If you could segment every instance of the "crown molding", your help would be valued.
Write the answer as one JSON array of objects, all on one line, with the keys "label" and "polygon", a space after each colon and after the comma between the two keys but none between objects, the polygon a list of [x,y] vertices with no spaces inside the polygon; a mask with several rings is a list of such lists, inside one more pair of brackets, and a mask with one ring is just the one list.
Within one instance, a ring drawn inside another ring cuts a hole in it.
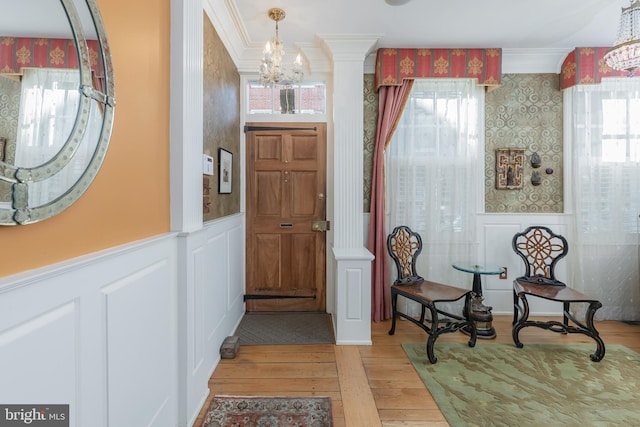
[{"label": "crown molding", "polygon": [[516,49],[510,48],[502,48],[502,74],[552,73],[559,74],[561,69],[562,64],[568,53],[574,49],[562,48],[548,48],[532,49],[520,48]]},{"label": "crown molding", "polygon": [[248,34],[233,1],[231,0],[203,0],[203,7],[205,12],[236,66],[240,63],[248,45],[249,45]]}]

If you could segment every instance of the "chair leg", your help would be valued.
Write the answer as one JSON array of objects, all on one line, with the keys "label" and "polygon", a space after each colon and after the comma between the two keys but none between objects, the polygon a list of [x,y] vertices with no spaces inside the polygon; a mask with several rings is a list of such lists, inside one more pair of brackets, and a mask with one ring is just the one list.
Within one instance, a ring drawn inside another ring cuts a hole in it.
[{"label": "chair leg", "polygon": [[396,311],[398,294],[393,292],[391,294],[392,317],[392,321],[391,328],[388,333],[390,335],[394,335],[395,331],[396,323]]},{"label": "chair leg", "polygon": [[515,290],[512,291],[513,295],[514,313],[513,318],[512,325],[515,325],[516,324],[519,312],[518,298],[516,294]]},{"label": "chair leg", "polygon": [[596,352],[590,355],[590,359],[594,362],[598,362],[602,360],[605,354],[605,346],[603,341],[600,337],[598,332],[595,327],[594,322],[594,317],[595,313],[598,309],[602,307],[602,303],[598,301],[590,303],[586,313],[586,318],[587,334],[591,337],[596,341],[597,347]]},{"label": "chair leg", "polygon": [[565,302],[564,304],[563,302],[563,322],[565,326],[568,326],[569,324],[569,320],[567,314],[568,313],[570,312],[570,304],[569,302]]},{"label": "chair leg", "polygon": [[433,364],[437,363],[437,358],[434,353],[434,348],[435,342],[439,334],[438,323],[438,314],[437,310],[434,305],[430,305],[429,307],[431,315],[431,325],[430,332],[428,336],[426,347],[426,351],[429,361]]},{"label": "chair leg", "polygon": [[476,342],[477,338],[477,331],[476,324],[472,316],[471,311],[471,293],[465,297],[464,312],[464,316],[467,321],[470,330],[469,332],[470,338],[468,342],[468,347],[475,347]]},{"label": "chair leg", "polygon": [[[514,297],[516,300],[515,306],[520,316],[517,320],[512,329],[512,337],[516,347],[521,348],[523,347],[523,343],[519,339],[519,334],[520,330],[526,326],[526,322],[529,316],[529,307],[528,302],[525,294],[517,295],[514,291]],[[518,303],[518,299],[522,304],[522,308]],[[515,318],[515,312],[514,315]]]}]

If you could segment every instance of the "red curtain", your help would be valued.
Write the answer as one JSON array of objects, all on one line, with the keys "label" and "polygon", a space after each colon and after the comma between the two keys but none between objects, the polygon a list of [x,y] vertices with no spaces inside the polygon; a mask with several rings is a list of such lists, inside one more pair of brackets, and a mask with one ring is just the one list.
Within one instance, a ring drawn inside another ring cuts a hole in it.
[{"label": "red curtain", "polygon": [[498,48],[482,49],[437,49],[387,48],[377,50],[376,69],[376,88],[391,85],[400,85],[404,79],[423,78],[472,78],[477,79],[479,85],[490,86],[499,86],[501,82],[501,56],[502,50]]},{"label": "red curtain", "polygon": [[385,189],[384,152],[390,141],[409,95],[415,78],[475,78],[479,85],[495,88],[501,84],[501,49],[408,49],[384,48],[378,50],[376,62],[376,88],[379,93],[379,111],[374,153],[370,214],[367,247],[374,256],[372,263],[372,320],[379,321],[390,318],[390,296],[387,258],[385,216]]},{"label": "red curtain", "polygon": [[390,318],[390,293],[388,281],[388,271],[386,259],[385,197],[384,152],[389,143],[405,105],[413,83],[413,79],[405,79],[400,86],[385,86],[379,89],[379,111],[374,152],[370,216],[368,232],[368,249],[376,256],[372,262],[372,320],[379,321]]},{"label": "red curtain", "polygon": [[[34,38],[0,37],[0,73],[15,74],[20,74],[23,67],[65,68],[70,69],[78,68],[78,56],[74,40],[68,39]],[[91,68],[101,77],[103,74],[102,64],[99,60],[98,40],[87,40],[87,44]]]},{"label": "red curtain", "polygon": [[629,73],[626,71],[618,71],[614,70],[605,63],[604,56],[610,47],[584,47],[582,48],[577,48],[569,53],[562,64],[560,76],[560,88],[565,89],[578,84],[595,84],[600,83],[603,77],[626,77]]}]

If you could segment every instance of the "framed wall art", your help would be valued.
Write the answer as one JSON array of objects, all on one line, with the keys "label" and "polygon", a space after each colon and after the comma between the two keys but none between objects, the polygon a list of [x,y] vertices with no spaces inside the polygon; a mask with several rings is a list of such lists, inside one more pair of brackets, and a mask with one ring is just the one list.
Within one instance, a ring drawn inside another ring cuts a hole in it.
[{"label": "framed wall art", "polygon": [[525,149],[496,149],[496,189],[521,189],[523,185],[524,157]]},{"label": "framed wall art", "polygon": [[218,151],[219,165],[219,171],[218,178],[219,182],[218,193],[223,194],[228,194],[232,193],[232,175],[233,157],[232,153],[221,148],[220,147]]}]

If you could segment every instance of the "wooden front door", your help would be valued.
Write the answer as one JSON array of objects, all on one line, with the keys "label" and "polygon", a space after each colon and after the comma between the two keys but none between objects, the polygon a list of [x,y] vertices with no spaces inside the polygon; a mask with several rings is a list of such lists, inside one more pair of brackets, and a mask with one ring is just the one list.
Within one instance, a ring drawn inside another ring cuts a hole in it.
[{"label": "wooden front door", "polygon": [[246,130],[247,164],[247,186],[246,293],[247,311],[326,311],[325,282],[325,271],[326,233],[322,230],[325,218],[326,184],[326,125],[317,123],[280,123],[276,124],[247,124]]}]

